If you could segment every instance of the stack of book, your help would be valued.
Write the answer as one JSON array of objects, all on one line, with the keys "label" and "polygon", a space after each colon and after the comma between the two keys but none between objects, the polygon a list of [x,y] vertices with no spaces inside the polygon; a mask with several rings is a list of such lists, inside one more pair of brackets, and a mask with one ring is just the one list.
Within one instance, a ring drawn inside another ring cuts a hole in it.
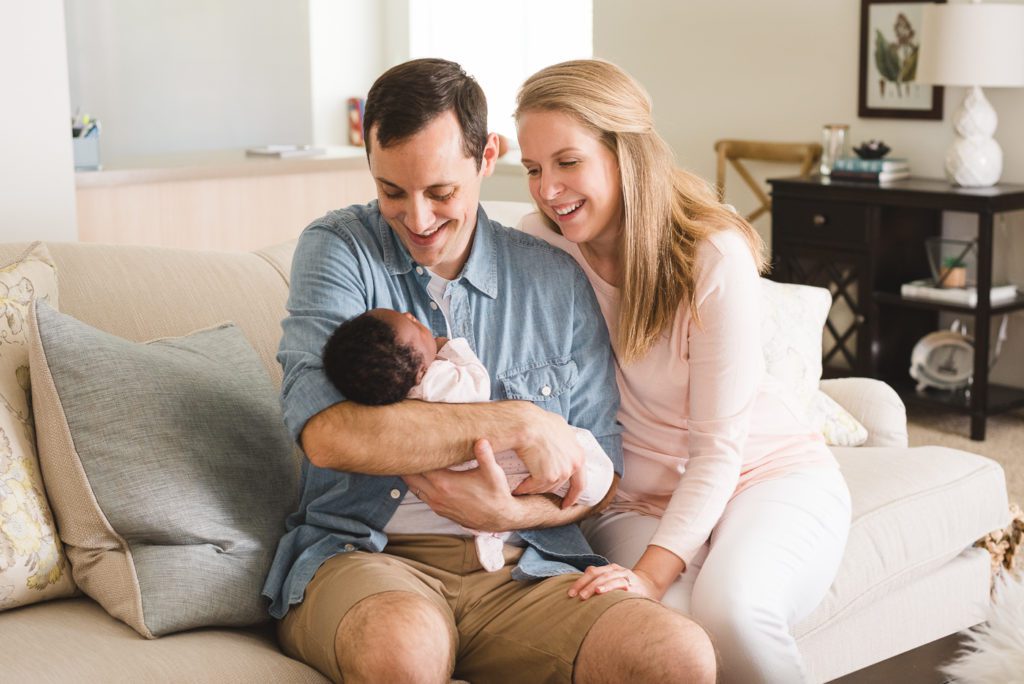
[{"label": "stack of book", "polygon": [[880,183],[908,178],[910,174],[909,162],[905,159],[888,158],[884,159],[862,159],[854,157],[843,157],[836,160],[832,170],[831,177],[835,179],[860,181]]},{"label": "stack of book", "polygon": [[[901,289],[901,295],[905,297],[939,301],[973,307],[977,306],[978,295],[976,287],[945,288],[937,287],[932,279],[923,279],[902,284]],[[1017,297],[1018,289],[1013,283],[1003,285],[994,285],[990,291],[990,305],[996,305],[1012,301]]]},{"label": "stack of book", "polygon": [[303,145],[285,144],[273,144],[265,146],[246,148],[246,156],[257,157],[284,158],[305,157],[316,156],[325,154],[326,149],[307,144]]}]

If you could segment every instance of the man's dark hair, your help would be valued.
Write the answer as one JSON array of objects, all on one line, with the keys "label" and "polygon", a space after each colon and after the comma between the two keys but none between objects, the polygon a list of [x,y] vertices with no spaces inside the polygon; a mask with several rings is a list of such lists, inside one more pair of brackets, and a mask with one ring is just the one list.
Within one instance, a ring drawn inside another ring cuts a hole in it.
[{"label": "man's dark hair", "polygon": [[365,313],[340,325],[329,338],[322,352],[324,369],[328,378],[346,398],[360,404],[376,406],[396,403],[403,400],[416,383],[419,370],[425,361],[412,347],[398,343],[392,326],[369,313]]},{"label": "man's dark hair", "polygon": [[409,61],[389,69],[375,81],[367,96],[363,115],[364,138],[368,156],[376,125],[375,137],[383,148],[402,141],[422,131],[437,115],[453,110],[462,131],[462,147],[466,156],[475,160],[479,170],[488,135],[486,98],[478,83],[455,62],[434,58],[426,58]]}]

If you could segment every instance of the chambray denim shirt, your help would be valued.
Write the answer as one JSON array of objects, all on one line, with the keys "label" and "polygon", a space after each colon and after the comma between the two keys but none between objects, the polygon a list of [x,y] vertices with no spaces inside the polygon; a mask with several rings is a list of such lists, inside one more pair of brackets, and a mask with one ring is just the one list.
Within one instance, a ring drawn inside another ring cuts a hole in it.
[{"label": "chambray denim shirt", "polygon": [[[480,208],[471,251],[460,277],[448,285],[451,297],[451,337],[465,337],[492,376],[492,399],[524,399],[563,416],[571,424],[591,431],[612,460],[616,474],[622,472],[621,429],[616,421],[619,399],[607,330],[592,289],[572,257],[540,240],[490,221]],[[321,348],[337,325],[374,307],[411,311],[439,337],[447,333],[444,318],[427,293],[429,273],[413,261],[373,203],[332,212],[314,222],[300,235],[293,259],[291,287],[278,357],[284,368],[282,399],[285,422],[296,441],[309,418],[344,399],[322,372]],[[270,614],[279,619],[304,596],[305,588],[321,564],[336,554],[359,550],[381,552],[388,542],[383,530],[408,490],[398,476],[376,476],[318,468],[303,459],[299,510],[290,516],[262,593],[271,600]],[[519,533],[528,546],[512,575],[519,581],[579,571],[608,561],[593,553],[576,524]]]}]

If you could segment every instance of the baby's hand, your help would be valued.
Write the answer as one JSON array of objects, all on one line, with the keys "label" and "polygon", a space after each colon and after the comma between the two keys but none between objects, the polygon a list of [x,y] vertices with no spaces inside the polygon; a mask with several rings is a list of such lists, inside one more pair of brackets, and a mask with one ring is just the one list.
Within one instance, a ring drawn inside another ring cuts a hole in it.
[{"label": "baby's hand", "polygon": [[448,338],[444,337],[435,337],[436,347],[438,352],[449,342]]}]

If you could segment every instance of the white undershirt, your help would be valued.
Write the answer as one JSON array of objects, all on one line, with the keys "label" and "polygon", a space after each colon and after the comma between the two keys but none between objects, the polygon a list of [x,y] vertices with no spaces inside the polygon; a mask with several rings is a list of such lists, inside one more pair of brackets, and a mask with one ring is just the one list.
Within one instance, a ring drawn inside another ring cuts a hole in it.
[{"label": "white undershirt", "polygon": [[451,338],[451,327],[450,323],[451,313],[451,294],[447,291],[447,287],[450,281],[439,276],[428,270],[427,271],[431,276],[427,286],[427,291],[431,298],[438,306],[444,317],[446,328],[445,337]]}]

